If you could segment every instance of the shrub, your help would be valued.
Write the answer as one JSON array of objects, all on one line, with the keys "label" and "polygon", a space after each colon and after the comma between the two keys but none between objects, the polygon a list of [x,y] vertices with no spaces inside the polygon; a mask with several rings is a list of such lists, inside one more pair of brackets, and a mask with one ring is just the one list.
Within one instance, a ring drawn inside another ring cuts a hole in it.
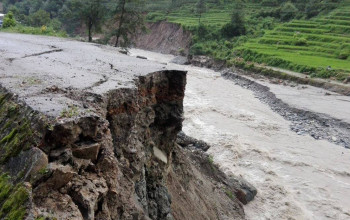
[{"label": "shrub", "polygon": [[339,60],[340,59],[346,60],[349,56],[350,58],[350,51],[343,50],[342,52],[341,50],[337,56]]},{"label": "shrub", "polygon": [[3,27],[6,28],[12,27],[16,26],[16,21],[14,17],[12,12],[9,12],[4,18],[3,23]]},{"label": "shrub", "polygon": [[294,45],[299,46],[306,46],[308,44],[306,39],[304,38],[298,38],[294,43]]},{"label": "shrub", "polygon": [[228,23],[221,28],[221,33],[223,37],[230,38],[237,36],[244,35],[246,31],[244,24],[245,23],[235,22],[230,22],[232,23]]},{"label": "shrub", "polygon": [[62,23],[57,19],[52,19],[49,24],[50,28],[51,27],[56,31],[57,31],[61,30],[62,26]]},{"label": "shrub", "polygon": [[209,31],[208,27],[204,25],[201,23],[200,23],[198,27],[197,32],[199,39],[205,39],[209,33]]},{"label": "shrub", "polygon": [[205,55],[205,51],[203,45],[198,43],[196,44],[194,44],[190,49],[190,53],[193,55]]}]

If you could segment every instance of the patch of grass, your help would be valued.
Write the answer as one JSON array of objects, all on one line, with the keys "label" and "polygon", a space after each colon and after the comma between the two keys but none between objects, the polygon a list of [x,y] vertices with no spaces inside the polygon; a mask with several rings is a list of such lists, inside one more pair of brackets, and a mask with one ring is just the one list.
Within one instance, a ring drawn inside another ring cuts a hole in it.
[{"label": "patch of grass", "polygon": [[232,201],[235,197],[233,193],[231,193],[233,192],[227,189],[225,189],[225,193]]},{"label": "patch of grass", "polygon": [[67,33],[63,31],[56,31],[51,27],[45,27],[47,28],[39,27],[31,27],[20,25],[17,24],[16,26],[7,28],[0,28],[0,31],[4,32],[15,33],[29,34],[38,35],[52,36],[65,38],[68,37]]},{"label": "patch of grass", "polygon": [[60,117],[67,118],[71,118],[79,115],[79,112],[77,107],[75,106],[70,106],[66,109],[62,109],[64,110],[60,113]]},{"label": "patch of grass", "polygon": [[9,134],[4,137],[0,140],[0,150],[4,151],[4,152],[0,159],[0,163],[2,164],[6,162],[12,157],[14,157],[18,155],[22,150],[26,150],[30,148],[32,144],[30,140],[33,135],[33,133],[31,129],[30,124],[27,120],[23,120],[20,124],[15,125],[12,129]]},{"label": "patch of grass", "polygon": [[12,220],[19,220],[24,219],[24,218],[26,214],[26,209],[25,205],[29,198],[29,195],[27,189],[21,184],[13,185],[10,180],[10,177],[6,174],[2,174],[0,177],[0,217],[1,219]]},{"label": "patch of grass", "polygon": [[[9,99],[4,98],[0,103],[0,118],[2,119],[0,123],[0,164],[6,163],[10,158],[18,155],[22,150],[26,150],[35,144],[33,137],[34,133],[31,127],[30,123],[24,114],[23,108],[15,103]],[[10,97],[4,94],[3,97]]]}]

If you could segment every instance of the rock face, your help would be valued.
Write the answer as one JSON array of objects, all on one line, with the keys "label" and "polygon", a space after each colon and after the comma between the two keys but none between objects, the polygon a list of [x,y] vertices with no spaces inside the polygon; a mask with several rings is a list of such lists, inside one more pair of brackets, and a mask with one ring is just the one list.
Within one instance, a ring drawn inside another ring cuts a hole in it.
[{"label": "rock face", "polygon": [[[228,187],[221,180],[212,178],[193,165],[192,151],[185,152],[175,142],[178,134],[182,128],[183,101],[186,82],[186,72],[170,70],[145,60],[128,57],[111,48],[59,39],[5,34],[0,34],[1,57],[0,118],[0,183],[11,186],[9,192],[0,187],[0,193],[6,195],[0,198],[0,219],[17,216],[15,219],[96,219],[134,219],[244,219],[244,213],[241,205],[235,197],[226,195],[224,189]],[[12,202],[15,197],[13,209],[6,208]],[[44,70],[41,64],[49,67]],[[22,42],[24,36],[26,44]],[[19,49],[12,45],[18,45]]]}]

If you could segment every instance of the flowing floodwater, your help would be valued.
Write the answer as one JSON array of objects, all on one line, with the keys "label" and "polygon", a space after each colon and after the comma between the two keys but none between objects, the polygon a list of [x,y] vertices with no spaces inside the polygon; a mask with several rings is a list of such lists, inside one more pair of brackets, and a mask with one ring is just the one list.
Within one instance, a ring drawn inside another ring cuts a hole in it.
[{"label": "flowing floodwater", "polygon": [[[237,85],[233,82],[222,78],[219,73],[203,68],[170,64],[171,56],[139,50],[131,50],[132,55],[141,55],[157,62],[166,62],[170,68],[188,70],[188,75],[185,100],[184,99],[185,118],[183,130],[186,134],[205,141],[212,145],[208,152],[225,173],[241,176],[254,185],[259,191],[254,201],[245,206],[246,217],[250,220],[269,219],[294,219],[298,220],[309,219],[337,219],[341,220],[350,219],[350,150],[326,141],[316,140],[308,135],[298,135],[289,128],[290,123],[257,99],[252,92]],[[342,114],[350,116],[350,108]],[[326,100],[323,104],[327,106]]]}]

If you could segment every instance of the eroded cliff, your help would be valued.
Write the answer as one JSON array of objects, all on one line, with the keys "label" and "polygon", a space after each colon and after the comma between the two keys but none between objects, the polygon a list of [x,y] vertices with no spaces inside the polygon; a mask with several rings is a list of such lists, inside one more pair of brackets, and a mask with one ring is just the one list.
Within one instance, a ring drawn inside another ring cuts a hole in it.
[{"label": "eroded cliff", "polygon": [[[245,216],[241,203],[236,199],[237,187],[224,177],[219,179],[218,172],[205,173],[203,167],[209,164],[209,170],[216,170],[207,157],[194,150],[181,148],[175,141],[182,127],[183,101],[186,82],[186,72],[168,69],[163,65],[129,57],[119,53],[112,48],[60,39],[28,36],[23,41],[23,35],[0,34],[0,45],[4,48],[1,52],[0,127],[0,170],[0,219],[181,219],[241,219]],[[13,45],[19,45],[20,49]]]}]

